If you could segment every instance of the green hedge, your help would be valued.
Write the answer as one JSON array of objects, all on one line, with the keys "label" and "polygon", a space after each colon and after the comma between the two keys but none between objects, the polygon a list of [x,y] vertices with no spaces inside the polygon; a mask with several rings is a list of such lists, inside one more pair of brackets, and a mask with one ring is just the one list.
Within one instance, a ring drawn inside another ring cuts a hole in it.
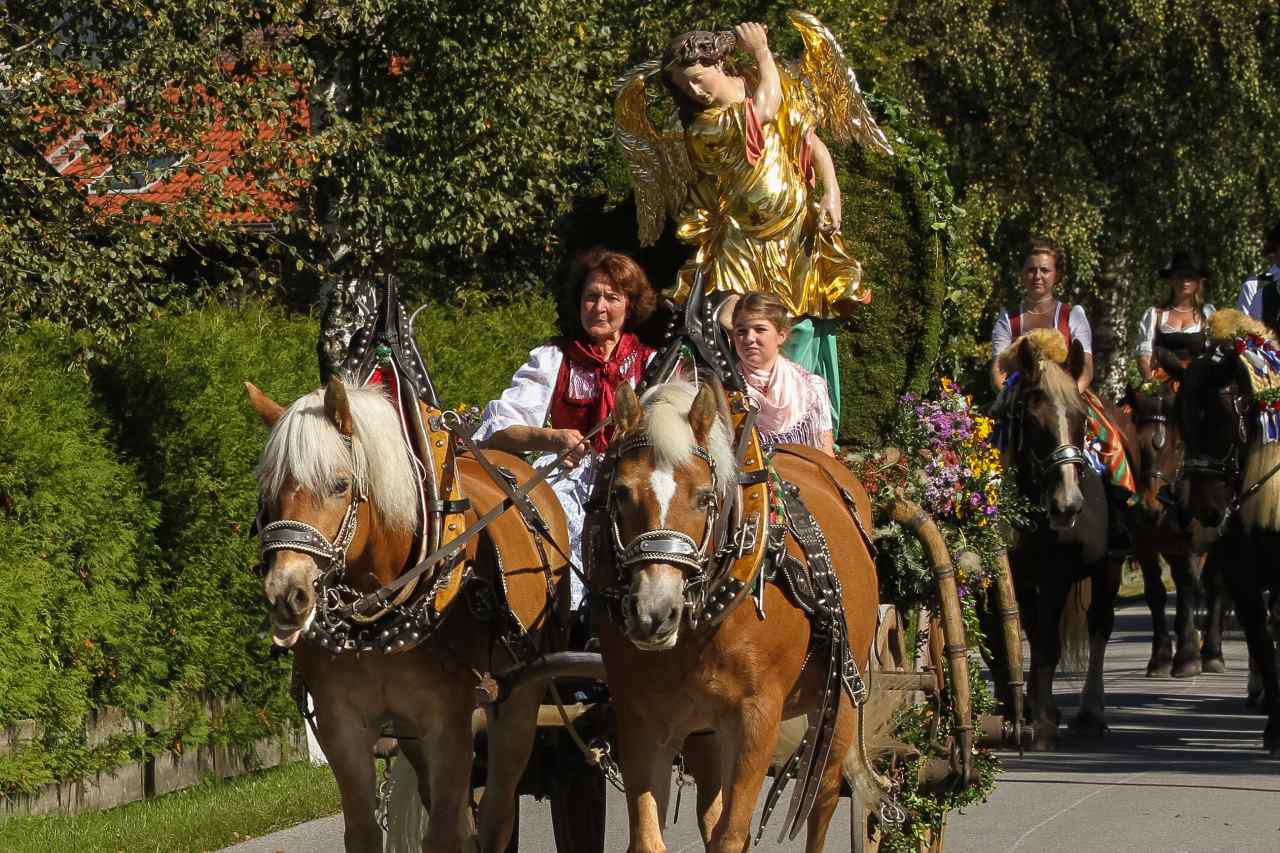
[{"label": "green hedge", "polygon": [[481,406],[498,396],[507,387],[516,368],[526,360],[530,350],[556,334],[556,307],[553,297],[539,293],[526,293],[501,301],[487,298],[485,293],[469,292],[463,301],[434,304],[420,314],[415,326],[416,335],[442,403],[446,406],[462,404]]},{"label": "green hedge", "polygon": [[[211,309],[159,319],[140,327],[104,377],[104,385],[121,425],[121,444],[137,461],[148,490],[162,508],[157,532],[166,578],[162,606],[169,632],[166,651],[179,718],[185,709],[190,719],[166,720],[180,729],[201,723],[188,699],[204,694],[239,699],[210,736],[241,744],[279,729],[290,710],[287,694],[288,659],[268,657],[269,645],[258,631],[264,616],[261,580],[252,570],[257,561],[257,543],[249,534],[257,503],[253,469],[265,441],[265,429],[248,404],[242,382],[247,379],[284,404],[316,387],[318,379],[315,350],[318,328],[314,319],[288,316],[281,310],[254,305],[232,310]],[[210,733],[187,731],[186,743],[203,740]]]},{"label": "green hedge", "polygon": [[37,740],[0,760],[0,793],[29,791],[44,783],[114,764],[128,745],[117,741],[90,749],[84,739],[84,721],[92,708],[113,704],[139,717],[157,699],[170,675],[170,661],[164,656],[164,622],[153,606],[159,598],[154,537],[158,508],[146,499],[136,471],[115,453],[83,372],[66,368],[75,348],[65,331],[40,323],[27,333],[6,337],[0,363],[0,602],[0,726],[26,719],[38,719]]},{"label": "green hedge", "polygon": [[[283,404],[316,387],[316,321],[258,304],[160,318],[136,329],[127,348],[115,353],[90,384],[81,370],[69,370],[77,343],[47,324],[10,339],[0,359],[0,590],[0,723],[38,719],[40,739],[0,760],[0,793],[23,792],[170,748],[190,749],[209,740],[244,745],[297,721],[287,695],[288,659],[269,656],[269,642],[258,630],[265,615],[249,526],[257,507],[253,471],[267,434],[247,402],[241,382],[252,381]],[[481,404],[500,393],[530,349],[554,333],[555,307],[548,297],[529,294],[506,300],[432,305],[418,319],[420,341],[445,404]],[[138,733],[89,748],[83,726],[91,712],[110,704],[149,724]],[[202,703],[207,696],[230,700],[219,719],[207,720]]]}]

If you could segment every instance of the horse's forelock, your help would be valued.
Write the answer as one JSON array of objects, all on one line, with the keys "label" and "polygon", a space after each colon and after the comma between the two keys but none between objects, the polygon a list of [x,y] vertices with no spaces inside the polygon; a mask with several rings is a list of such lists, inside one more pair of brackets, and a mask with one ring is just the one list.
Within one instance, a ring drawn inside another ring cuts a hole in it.
[{"label": "horse's forelock", "polygon": [[262,497],[274,502],[289,477],[302,489],[316,495],[326,495],[340,476],[347,473],[366,486],[371,501],[387,526],[396,529],[413,529],[419,520],[420,504],[411,453],[402,435],[398,416],[380,387],[355,387],[353,382],[347,388],[355,438],[350,449],[324,411],[324,389],[319,389],[293,402],[272,429],[256,472]]},{"label": "horse's forelock", "polygon": [[1061,365],[1048,359],[1042,359],[1039,364],[1040,372],[1039,387],[1057,404],[1070,414],[1083,414],[1085,410],[1085,402],[1074,377]]},{"label": "horse's forelock", "polygon": [[[699,389],[697,385],[687,382],[668,382],[650,389],[641,397],[641,404],[645,411],[645,424],[646,436],[652,447],[657,464],[669,466],[673,469],[686,465],[691,461],[697,442],[689,422],[689,413]],[[721,413],[717,415],[707,441],[706,449],[714,461],[720,488],[724,489],[736,477],[731,428]],[[725,408],[717,405],[718,412]]]}]

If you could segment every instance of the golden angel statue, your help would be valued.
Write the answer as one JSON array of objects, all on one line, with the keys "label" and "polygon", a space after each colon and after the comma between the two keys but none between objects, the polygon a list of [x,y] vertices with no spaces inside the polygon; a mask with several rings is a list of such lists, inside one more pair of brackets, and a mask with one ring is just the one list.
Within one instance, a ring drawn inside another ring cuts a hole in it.
[{"label": "golden angel statue", "polygon": [[[861,264],[846,251],[841,234],[841,196],[831,155],[816,131],[828,130],[839,143],[856,140],[874,150],[891,155],[889,143],[867,108],[855,76],[833,35],[812,15],[791,10],[787,16],[803,37],[804,55],[797,63],[780,65],[769,50],[765,26],[743,22],[732,32],[688,32],[673,39],[661,59],[646,62],[628,72],[616,85],[615,118],[617,136],[633,175],[642,245],[651,245],[662,233],[668,214],[676,220],[678,238],[696,248],[696,254],[680,271],[674,298],[682,303],[699,277],[707,292],[750,293],[760,291],[776,294],[796,320],[785,354],[827,380],[836,417],[840,409],[833,319],[870,300],[870,292],[862,285]],[[675,113],[660,131],[650,122],[644,83],[657,75],[675,102]],[[735,47],[751,55],[755,66],[735,64],[731,55]]]}]

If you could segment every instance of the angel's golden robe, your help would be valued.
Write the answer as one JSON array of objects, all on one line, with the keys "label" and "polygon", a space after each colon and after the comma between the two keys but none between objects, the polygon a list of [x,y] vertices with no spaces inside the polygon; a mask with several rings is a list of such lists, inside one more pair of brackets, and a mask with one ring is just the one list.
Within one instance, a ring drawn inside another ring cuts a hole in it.
[{"label": "angel's golden robe", "polygon": [[782,102],[774,122],[763,125],[756,119],[750,98],[728,107],[713,107],[699,114],[685,130],[685,144],[696,176],[678,216],[678,238],[697,247],[697,255],[680,270],[675,300],[685,301],[698,271],[703,270],[705,291],[772,292],[780,298],[793,316],[834,317],[836,301],[869,302],[872,294],[861,286],[861,265],[846,252],[841,234],[820,231],[809,138],[818,122],[796,79],[781,71]]}]

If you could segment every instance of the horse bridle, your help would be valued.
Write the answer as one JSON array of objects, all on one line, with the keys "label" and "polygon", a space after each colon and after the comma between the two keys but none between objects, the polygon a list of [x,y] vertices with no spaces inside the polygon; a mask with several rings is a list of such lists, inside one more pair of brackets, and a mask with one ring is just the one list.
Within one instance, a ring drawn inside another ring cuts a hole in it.
[{"label": "horse bridle", "polygon": [[[259,525],[260,557],[264,564],[273,552],[284,550],[308,554],[321,562],[321,574],[335,573],[339,576],[345,572],[348,551],[357,533],[359,508],[368,498],[362,479],[353,476],[350,500],[335,535],[332,540],[312,524],[292,519],[283,519]],[[344,436],[344,443],[349,451],[353,449],[354,441],[352,437]],[[266,510],[264,505],[260,512],[260,519]]]},{"label": "horse bridle", "polygon": [[635,450],[654,446],[648,436],[640,435],[622,440],[611,453],[613,457],[606,493],[606,507],[610,524],[620,582],[627,582],[633,567],[654,563],[671,563],[689,570],[685,578],[686,600],[690,589],[706,582],[708,565],[712,558],[712,540],[719,512],[717,494],[720,481],[714,459],[704,447],[695,444],[692,454],[706,462],[710,470],[714,493],[706,514],[706,522],[701,543],[681,531],[663,527],[642,532],[624,544],[618,524],[618,509],[613,496],[613,479],[618,459]]},{"label": "horse bridle", "polygon": [[700,624],[708,589],[716,579],[711,574],[722,561],[741,554],[745,527],[735,532],[733,528],[734,508],[741,505],[741,500],[727,500],[730,514],[722,518],[721,491],[727,481],[734,488],[742,488],[736,479],[725,481],[708,449],[695,444],[692,454],[707,463],[711,473],[713,496],[707,510],[701,543],[682,531],[663,527],[642,532],[624,543],[618,523],[618,509],[613,496],[614,473],[621,457],[636,450],[654,446],[646,435],[639,435],[618,441],[609,451],[609,464],[605,481],[604,509],[609,521],[617,577],[615,585],[603,591],[602,598],[615,600],[625,614],[630,596],[631,574],[636,567],[656,563],[674,564],[684,570],[683,590],[684,614],[691,628],[695,628]]},{"label": "horse bridle", "polygon": [[[1066,465],[1084,466],[1087,462],[1083,449],[1074,443],[1067,443],[1058,446],[1042,457],[1036,454],[1034,450],[1026,449],[1032,466],[1032,472],[1037,481],[1034,485],[1039,486],[1038,480],[1054,469]],[[1014,440],[1015,454],[1021,453],[1024,447],[1025,429],[1022,422],[1026,415],[1026,403],[1019,398],[1015,398],[1009,406],[1009,418],[1015,435]]]},{"label": "horse bridle", "polygon": [[1178,480],[1186,476],[1197,476],[1223,480],[1239,489],[1241,473],[1239,456],[1242,449],[1248,442],[1247,426],[1245,419],[1248,402],[1246,396],[1231,386],[1219,390],[1217,394],[1228,401],[1235,420],[1234,429],[1236,440],[1220,458],[1202,454],[1189,457],[1184,460],[1179,472]]},{"label": "horse bridle", "polygon": [[[1134,420],[1136,426],[1140,427],[1153,423],[1157,425],[1157,430],[1152,439],[1152,446],[1157,452],[1163,450],[1167,443],[1167,433],[1169,418],[1164,409],[1165,403],[1163,398],[1159,398],[1160,407],[1158,412],[1153,414],[1136,414]],[[1158,465],[1144,466],[1143,474],[1148,480],[1163,481],[1170,489],[1175,485],[1182,465],[1172,478],[1161,470]]]},{"label": "horse bridle", "polygon": [[[264,566],[272,553],[279,551],[292,551],[310,555],[318,561],[319,572],[313,583],[316,592],[315,621],[330,631],[340,628],[344,621],[337,613],[342,604],[343,587],[339,584],[346,572],[348,553],[358,531],[359,508],[369,497],[362,478],[353,476],[350,500],[332,540],[316,527],[308,523],[294,519],[283,519],[259,525],[260,559]],[[353,449],[353,438],[343,437],[349,450]],[[260,512],[260,517],[266,513],[265,503]]]}]

